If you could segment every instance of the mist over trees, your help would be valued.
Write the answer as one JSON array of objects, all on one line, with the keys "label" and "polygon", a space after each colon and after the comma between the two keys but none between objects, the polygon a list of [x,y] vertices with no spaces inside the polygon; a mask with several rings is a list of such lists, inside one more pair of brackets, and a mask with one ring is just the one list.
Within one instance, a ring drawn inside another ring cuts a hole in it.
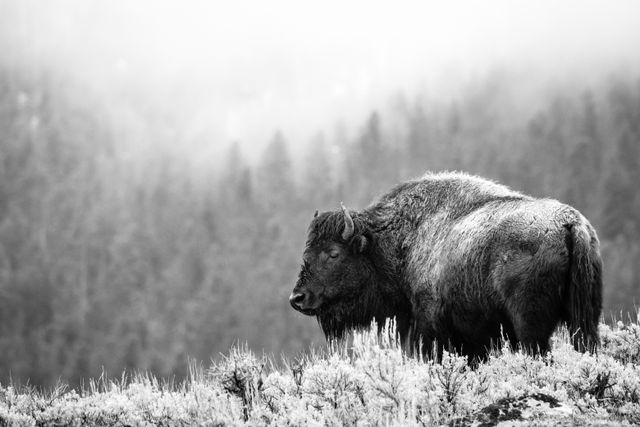
[{"label": "mist over trees", "polygon": [[[195,168],[189,160],[173,151],[149,149],[136,157],[128,145],[135,138],[172,141],[173,134],[144,127],[153,118],[135,105],[114,115],[99,100],[55,74],[25,73],[15,66],[0,69],[0,379],[50,386],[59,378],[74,382],[105,371],[119,376],[123,369],[150,370],[161,376],[185,374],[189,357],[205,361],[240,341],[258,352],[292,355],[324,340],[315,321],[291,310],[287,299],[296,277],[307,226],[315,210],[339,209],[339,202],[359,209],[400,181],[420,176],[427,170],[460,170],[488,177],[535,196],[556,198],[580,209],[599,231],[605,268],[605,316],[633,309],[640,291],[640,191],[640,77],[612,77],[591,85],[553,86],[532,101],[520,99],[519,83],[495,74],[470,84],[449,100],[433,99],[425,93],[398,94],[372,112],[351,135],[341,124],[320,131],[308,141],[291,141],[284,132],[274,129],[257,160],[250,162],[242,141],[231,142],[217,169]],[[307,144],[302,156],[293,156],[292,145]]]}]

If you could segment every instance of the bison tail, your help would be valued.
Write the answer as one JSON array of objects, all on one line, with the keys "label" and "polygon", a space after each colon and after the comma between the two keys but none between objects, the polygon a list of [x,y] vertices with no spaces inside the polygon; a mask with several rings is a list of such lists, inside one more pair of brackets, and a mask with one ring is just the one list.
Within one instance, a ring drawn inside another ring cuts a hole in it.
[{"label": "bison tail", "polygon": [[567,231],[567,247],[569,251],[569,281],[564,300],[566,319],[575,349],[582,352],[588,350],[594,352],[599,342],[598,337],[598,326],[602,305],[602,264],[599,252],[599,243],[595,232],[589,223],[580,215],[575,223],[566,225]]}]

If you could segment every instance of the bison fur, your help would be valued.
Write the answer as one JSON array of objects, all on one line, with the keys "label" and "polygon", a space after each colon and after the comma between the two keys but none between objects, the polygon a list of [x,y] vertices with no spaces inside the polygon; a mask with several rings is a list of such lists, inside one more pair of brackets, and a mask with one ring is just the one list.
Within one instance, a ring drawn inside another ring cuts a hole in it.
[{"label": "bison fur", "polygon": [[548,351],[550,336],[560,323],[567,323],[575,348],[582,351],[595,349],[598,339],[597,329],[602,303],[601,260],[596,232],[584,216],[574,208],[555,200],[533,198],[488,180],[460,173],[429,174],[419,179],[402,183],[361,211],[343,209],[317,214],[310,224],[299,277],[289,301],[294,309],[316,317],[327,338],[340,337],[348,330],[368,327],[374,319],[379,324],[395,317],[398,333],[407,343],[424,348],[453,349],[473,359],[485,359],[492,347],[505,339],[514,347],[519,346],[535,354]]}]

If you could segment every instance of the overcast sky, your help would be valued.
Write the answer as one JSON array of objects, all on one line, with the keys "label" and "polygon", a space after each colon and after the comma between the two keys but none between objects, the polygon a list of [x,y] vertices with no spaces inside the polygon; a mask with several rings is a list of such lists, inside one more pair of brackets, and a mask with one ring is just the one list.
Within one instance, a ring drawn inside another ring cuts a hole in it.
[{"label": "overcast sky", "polygon": [[320,129],[330,129],[337,118],[358,119],[398,89],[430,88],[437,96],[438,86],[483,73],[490,67],[513,67],[537,73],[577,75],[584,79],[598,73],[637,68],[640,59],[640,1],[418,1],[326,0],[313,2],[297,0],[149,1],[92,1],[0,0],[0,48],[8,55],[53,64],[98,91],[107,93],[122,81],[149,97],[148,102],[190,115],[187,136],[197,138],[200,132],[209,140],[225,144],[236,138],[251,146],[279,127],[294,139],[306,137]]}]

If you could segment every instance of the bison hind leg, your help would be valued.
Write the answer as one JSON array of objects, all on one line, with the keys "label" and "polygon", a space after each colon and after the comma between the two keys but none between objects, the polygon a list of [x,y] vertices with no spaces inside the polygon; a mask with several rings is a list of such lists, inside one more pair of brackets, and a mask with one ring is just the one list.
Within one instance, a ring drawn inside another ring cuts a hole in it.
[{"label": "bison hind leg", "polygon": [[536,292],[525,292],[515,301],[510,301],[508,310],[512,321],[513,330],[516,340],[516,345],[525,351],[533,355],[544,355],[549,351],[550,347],[549,341],[551,336],[561,320],[561,306],[559,298],[551,293],[545,293],[543,289],[538,288]]},{"label": "bison hind leg", "polygon": [[552,334],[562,319],[563,308],[562,299],[562,294],[568,275],[568,265],[567,252],[562,239],[553,239],[549,238],[542,243],[535,253],[519,252],[513,252],[509,254],[509,261],[504,264],[501,273],[497,278],[498,282],[493,284],[502,293],[505,313],[511,322],[519,346],[524,350],[534,355],[545,354],[550,348],[549,341]]},{"label": "bison hind leg", "polygon": [[[466,346],[463,344],[460,349],[462,354],[467,355],[470,366],[474,367],[481,363],[487,362],[491,355],[498,354],[505,346],[508,348],[517,348],[518,344],[517,336],[510,321],[502,316],[498,316],[485,323],[484,327],[478,327],[475,340],[468,340]],[[479,335],[483,339],[478,340]]]}]

